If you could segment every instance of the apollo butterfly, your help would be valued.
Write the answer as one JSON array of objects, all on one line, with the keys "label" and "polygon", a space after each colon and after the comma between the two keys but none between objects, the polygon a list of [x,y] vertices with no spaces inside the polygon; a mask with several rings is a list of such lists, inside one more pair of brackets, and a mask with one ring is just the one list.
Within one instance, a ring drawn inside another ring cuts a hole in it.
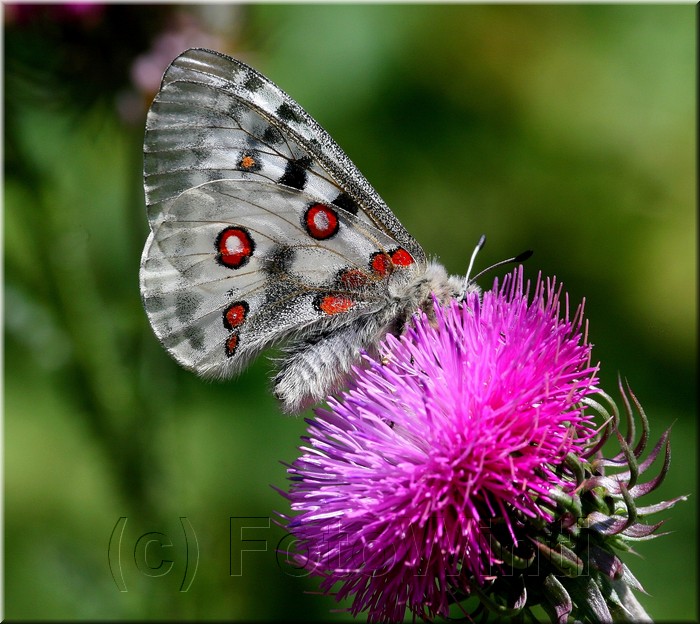
[{"label": "apollo butterfly", "polygon": [[173,60],[148,113],[144,146],[144,183],[150,230],[141,261],[140,286],[145,309],[156,336],[180,364],[207,378],[226,378],[239,372],[265,348],[283,342],[281,362],[273,387],[287,412],[298,412],[338,389],[364,350],[373,354],[385,333],[400,334],[406,321],[419,309],[431,310],[433,295],[443,302],[477,288],[465,279],[447,275],[442,265],[427,261],[425,253],[335,142],[296,102],[264,76],[237,60],[210,50],[191,49]]}]

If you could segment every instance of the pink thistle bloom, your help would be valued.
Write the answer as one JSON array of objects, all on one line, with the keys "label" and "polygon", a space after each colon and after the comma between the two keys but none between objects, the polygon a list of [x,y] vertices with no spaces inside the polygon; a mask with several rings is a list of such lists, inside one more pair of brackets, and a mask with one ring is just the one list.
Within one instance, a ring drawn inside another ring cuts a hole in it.
[{"label": "pink thistle bloom", "polygon": [[583,456],[597,433],[581,401],[598,391],[597,368],[590,363],[590,346],[585,339],[582,305],[570,319],[567,303],[561,316],[561,286],[538,279],[531,300],[521,272],[517,270],[480,297],[476,293],[420,314],[400,338],[388,335],[380,347],[381,361],[366,358],[366,368],[356,370],[352,387],[309,420],[309,433],[302,457],[289,466],[291,507],[298,515],[285,519],[299,546],[296,557],[322,578],[323,591],[334,589],[338,600],[351,595],[353,615],[367,610],[370,621],[402,621],[406,608],[421,617],[445,616],[456,595],[469,595],[470,583],[483,584],[497,577],[503,566],[500,542],[517,543],[523,521],[553,522],[554,492],[571,492],[577,484],[563,477],[561,468],[569,454]]}]

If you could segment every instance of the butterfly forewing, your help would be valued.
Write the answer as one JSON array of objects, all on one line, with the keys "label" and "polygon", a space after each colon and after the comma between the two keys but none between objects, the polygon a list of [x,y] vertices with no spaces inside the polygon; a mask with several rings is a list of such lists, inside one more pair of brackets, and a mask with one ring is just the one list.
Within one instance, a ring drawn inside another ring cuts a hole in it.
[{"label": "butterfly forewing", "polygon": [[[214,179],[249,177],[265,178],[272,183],[282,183],[319,196],[321,200],[333,203],[366,219],[393,238],[421,265],[425,264],[425,256],[420,246],[400,223],[371,186],[330,136],[290,97],[265,77],[241,62],[216,52],[193,48],[176,59],[165,73],[160,91],[149,113],[144,147],[145,157],[144,171],[147,203],[151,220],[156,222],[163,208],[162,203],[189,188]],[[261,150],[261,158],[256,158],[255,149]],[[284,168],[280,176],[280,162]]]},{"label": "butterfly forewing", "polygon": [[146,310],[157,337],[181,364],[203,375],[223,377],[239,371],[264,348],[286,337],[324,333],[326,327],[337,330],[361,316],[374,313],[387,303],[391,286],[401,284],[425,268],[425,254],[328,134],[280,89],[246,65],[218,53],[191,49],[172,63],[149,112],[144,147],[144,180],[151,232],[142,256],[141,289]]}]

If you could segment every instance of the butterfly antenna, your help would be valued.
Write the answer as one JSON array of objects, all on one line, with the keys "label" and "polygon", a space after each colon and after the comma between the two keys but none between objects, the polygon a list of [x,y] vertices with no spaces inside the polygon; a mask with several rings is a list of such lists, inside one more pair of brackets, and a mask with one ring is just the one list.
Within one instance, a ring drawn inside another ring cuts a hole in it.
[{"label": "butterfly antenna", "polygon": [[465,285],[469,284],[471,280],[469,277],[475,261],[475,259],[480,250],[484,247],[486,239],[486,235],[482,234],[479,239],[476,246],[473,251],[470,260],[465,278]]},{"label": "butterfly antenna", "polygon": [[[521,263],[530,258],[533,254],[533,250],[527,250],[515,256],[498,262],[484,269],[474,276],[473,278],[469,279],[467,273],[467,284],[474,282],[485,273],[497,267],[511,263]],[[472,257],[472,263],[476,252],[476,249]],[[477,251],[479,248],[477,245]],[[471,262],[470,264],[470,270],[471,268]]]}]

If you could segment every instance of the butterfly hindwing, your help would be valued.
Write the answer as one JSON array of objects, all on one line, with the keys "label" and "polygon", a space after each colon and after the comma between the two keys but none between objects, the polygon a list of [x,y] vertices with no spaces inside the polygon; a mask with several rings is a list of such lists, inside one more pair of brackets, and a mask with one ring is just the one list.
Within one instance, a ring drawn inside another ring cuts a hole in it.
[{"label": "butterfly hindwing", "polygon": [[144,303],[155,332],[169,352],[186,367],[206,376],[224,377],[239,371],[263,348],[283,338],[340,315],[351,317],[378,310],[389,283],[408,279],[414,267],[405,251],[391,238],[359,218],[331,204],[324,204],[296,189],[250,180],[220,180],[189,189],[170,202],[168,211],[150,237],[142,260],[141,287]]}]

